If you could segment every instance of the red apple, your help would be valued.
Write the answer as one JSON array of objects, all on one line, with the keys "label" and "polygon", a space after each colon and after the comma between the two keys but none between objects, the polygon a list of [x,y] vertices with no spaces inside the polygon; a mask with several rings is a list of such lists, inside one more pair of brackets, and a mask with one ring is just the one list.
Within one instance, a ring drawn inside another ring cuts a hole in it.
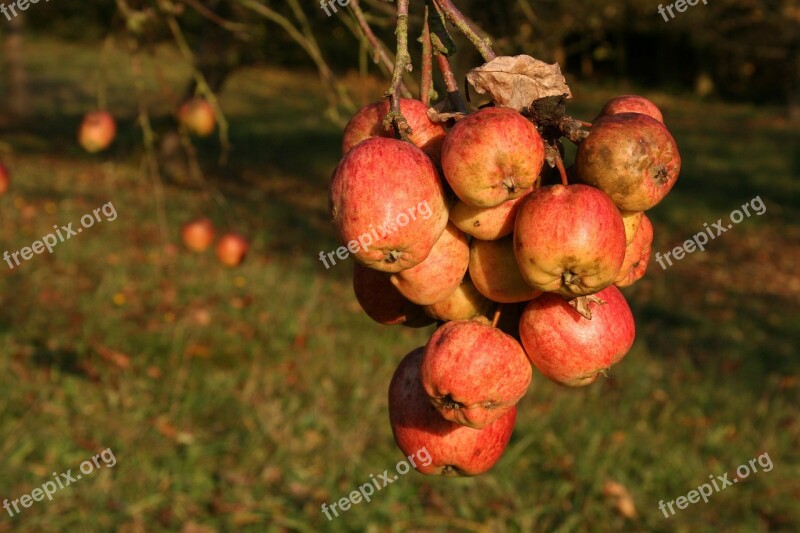
[{"label": "red apple", "polygon": [[96,153],[105,150],[113,141],[116,135],[116,125],[113,117],[107,111],[95,111],[90,112],[85,115],[78,132],[79,143],[84,149],[90,153]]},{"label": "red apple", "polygon": [[203,252],[211,246],[214,240],[215,232],[213,224],[211,220],[207,218],[201,218],[187,223],[183,226],[181,234],[184,245],[190,250],[199,253]]},{"label": "red apple", "polygon": [[514,251],[522,277],[529,285],[543,291],[560,293],[568,297],[592,294],[613,283],[619,273],[625,254],[626,245],[624,224],[619,211],[609,197],[598,189],[584,185],[555,185],[535,190],[523,203],[518,212],[514,235]]},{"label": "red apple", "polygon": [[[422,102],[412,99],[400,99],[400,106],[401,112],[412,130],[410,137],[411,142],[427,154],[436,162],[440,162],[442,144],[447,133],[443,125],[432,122],[427,115],[428,108]],[[385,99],[362,107],[353,117],[345,128],[342,146],[343,155],[348,153],[355,145],[368,138],[377,137],[395,138],[394,128],[384,129],[384,120],[389,112],[389,101]]]},{"label": "red apple", "polygon": [[449,296],[443,300],[434,304],[425,306],[424,310],[427,315],[437,320],[443,321],[462,320],[468,320],[483,315],[488,312],[493,304],[481,294],[475,287],[469,277],[465,277],[457,289]]},{"label": "red apple", "polygon": [[500,303],[511,303],[524,302],[537,297],[541,292],[527,283],[520,272],[514,251],[513,236],[510,235],[499,240],[491,241],[482,241],[478,239],[473,239],[470,244],[470,252],[469,269],[470,275],[478,291],[492,301]]},{"label": "red apple", "polygon": [[178,112],[178,119],[188,130],[192,134],[201,137],[206,137],[212,134],[216,126],[216,117],[212,107],[204,98],[196,97],[189,100],[182,105]]},{"label": "red apple", "polygon": [[512,337],[482,321],[465,320],[448,322],[437,329],[425,347],[420,373],[422,385],[431,402],[444,419],[477,429],[484,428],[512,409],[527,391],[532,375],[531,366],[520,344]]},{"label": "red apple", "polygon": [[389,278],[389,274],[371,269],[355,263],[353,274],[353,284],[354,292],[359,303],[368,316],[376,322],[386,325],[396,325],[401,324],[413,327],[420,327],[432,324],[435,320],[425,315],[421,307],[410,302],[394,287]]},{"label": "red apple", "polygon": [[527,194],[534,190],[535,186],[526,190],[523,196],[503,202],[499,205],[488,208],[474,208],[458,200],[450,212],[450,219],[459,229],[475,238],[487,241],[499,239],[513,232],[517,212],[520,204]]},{"label": "red apple", "polygon": [[481,430],[472,429],[443,419],[431,404],[420,382],[420,365],[424,348],[418,348],[404,357],[394,374],[389,389],[389,412],[392,429],[396,443],[406,456],[414,454],[419,457],[418,451],[424,450],[429,460],[415,463],[415,468],[421,473],[431,475],[458,476],[469,476],[481,474],[491,469],[501,456],[511,437],[516,417],[516,405],[498,419]]},{"label": "red apple", "polygon": [[676,143],[667,128],[661,123],[649,116],[637,113],[622,113],[603,116],[595,121],[588,136],[583,140],[578,149],[575,162],[577,176],[580,181],[598,188],[607,193],[622,211],[645,211],[658,204],[670,191],[678,178],[681,166],[681,160]]},{"label": "red apple", "polygon": [[362,141],[343,158],[333,175],[330,186],[330,200],[332,219],[340,241],[363,265],[387,272],[399,272],[417,265],[427,258],[429,253],[444,231],[448,220],[448,209],[439,175],[430,158],[412,144],[392,139],[378,137]]},{"label": "red apple", "polygon": [[588,306],[591,313],[591,319],[584,318],[567,300],[557,294],[545,294],[529,303],[523,313],[520,323],[520,336],[527,355],[538,371],[556,383],[576,387],[593,383],[599,375],[621,360],[629,352],[635,337],[635,323],[630,309],[620,290],[612,285],[589,298]]},{"label": "red apple", "polygon": [[6,193],[10,186],[10,173],[7,167],[0,162],[0,196]]},{"label": "red apple", "polygon": [[535,126],[516,111],[506,108],[491,107],[482,109],[457,123],[448,134],[442,149],[442,166],[445,177],[460,200],[471,207],[492,207],[521,196],[538,182],[544,159],[544,145],[541,137]]},{"label": "red apple", "polygon": [[229,267],[236,267],[243,261],[249,249],[249,242],[242,236],[235,233],[229,233],[222,236],[219,241],[216,248],[217,255],[220,261],[225,265]]},{"label": "red apple", "polygon": [[662,114],[659,108],[651,101],[643,97],[636,95],[622,95],[613,98],[606,103],[598,116],[626,113],[639,113],[649,116],[662,123],[664,122]]},{"label": "red apple", "polygon": [[427,258],[417,265],[398,273],[391,275],[391,281],[407,299],[420,305],[430,305],[442,301],[454,293],[464,279],[469,263],[469,246],[466,236],[452,224],[448,224],[445,230],[431,250]]},{"label": "red apple", "polygon": [[626,287],[631,285],[643,277],[647,269],[651,252],[653,237],[653,228],[648,216],[642,215],[641,223],[631,243],[627,245],[625,258],[619,274],[614,283],[617,287]]},{"label": "red apple", "polygon": [[643,212],[635,212],[621,211],[626,235],[626,244],[630,244],[639,228],[643,216]]}]

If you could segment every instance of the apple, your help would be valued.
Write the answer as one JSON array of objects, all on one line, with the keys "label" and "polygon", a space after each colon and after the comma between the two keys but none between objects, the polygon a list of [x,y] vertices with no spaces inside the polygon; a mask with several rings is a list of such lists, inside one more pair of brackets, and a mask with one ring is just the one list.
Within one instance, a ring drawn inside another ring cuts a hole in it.
[{"label": "apple", "polygon": [[466,236],[452,224],[448,224],[445,230],[431,250],[427,258],[416,266],[391,275],[391,281],[404,296],[410,301],[420,305],[431,305],[446,299],[455,292],[462,282],[467,271],[469,263],[469,246]]},{"label": "apple", "polygon": [[515,257],[513,237],[510,235],[499,240],[491,241],[484,241],[477,239],[473,239],[470,244],[469,273],[478,291],[492,301],[500,303],[514,303],[528,301],[540,295],[541,291],[532,287],[526,282],[521,273]]},{"label": "apple", "polygon": [[635,337],[635,326],[633,316],[627,302],[618,288],[612,285],[592,296],[588,296],[591,319],[584,318],[568,301],[556,294],[545,294],[529,303],[523,313],[520,323],[520,336],[526,353],[537,370],[556,383],[573,387],[588,385],[594,382],[599,375],[621,360],[629,352]]},{"label": "apple", "polygon": [[[402,98],[400,102],[400,110],[412,130],[410,141],[431,157],[437,164],[441,158],[441,148],[447,133],[443,125],[432,122],[427,115],[428,107],[418,100]],[[353,117],[346,126],[342,143],[342,149],[343,155],[349,152],[355,145],[368,138],[377,137],[395,138],[394,128],[384,129],[384,120],[389,112],[390,105],[388,99],[384,99],[361,108]]]},{"label": "apple", "polygon": [[389,278],[389,274],[371,269],[355,263],[353,274],[353,289],[359,303],[368,316],[376,322],[386,325],[407,325],[411,327],[422,327],[434,323],[434,319],[426,315],[421,307],[410,302],[394,287]]},{"label": "apple", "polygon": [[183,226],[181,234],[184,245],[190,250],[199,253],[203,252],[211,246],[213,242],[215,234],[215,230],[212,221],[207,218],[201,218],[188,222]]},{"label": "apple", "polygon": [[113,141],[116,135],[116,124],[114,118],[107,111],[96,111],[90,112],[85,115],[78,132],[79,143],[88,153],[97,153],[106,149]]},{"label": "apple", "polygon": [[178,116],[179,121],[187,128],[190,133],[199,137],[206,137],[212,134],[216,126],[216,117],[212,106],[204,99],[200,97],[195,97],[183,103],[179,109]]},{"label": "apple", "polygon": [[625,258],[619,274],[614,283],[617,287],[626,287],[631,285],[643,277],[647,269],[650,257],[653,239],[653,227],[648,217],[643,215],[640,225],[631,243],[627,245]]},{"label": "apple", "polygon": [[10,186],[10,173],[7,167],[0,162],[0,196],[6,193]]},{"label": "apple", "polygon": [[223,264],[229,267],[235,267],[242,263],[249,249],[249,243],[244,237],[236,233],[229,233],[222,236],[219,241],[216,248],[216,252],[219,259]]},{"label": "apple", "polygon": [[473,429],[443,419],[431,404],[420,381],[420,366],[424,348],[417,348],[405,356],[394,373],[389,388],[389,415],[395,441],[404,454],[410,456],[425,448],[431,459],[425,463],[417,462],[414,467],[421,473],[429,475],[458,476],[471,476],[481,474],[491,469],[501,456],[510,439],[516,418],[516,405],[508,410],[498,419],[480,430]]},{"label": "apple", "polygon": [[626,235],[626,244],[630,244],[639,228],[643,216],[643,212],[637,212],[621,211]]},{"label": "apple", "polygon": [[364,265],[382,271],[396,273],[415,266],[424,261],[444,231],[448,221],[448,209],[442,184],[432,161],[418,148],[409,143],[393,139],[377,137],[362,141],[343,158],[332,177],[329,194],[332,218],[340,242],[353,254],[355,259]]},{"label": "apple", "polygon": [[607,193],[622,211],[646,211],[659,203],[670,192],[678,177],[681,166],[681,160],[675,140],[665,126],[650,116],[637,113],[621,113],[602,116],[595,121],[588,136],[581,143],[577,151],[575,164],[578,181],[597,187]]},{"label": "apple", "polygon": [[622,95],[613,98],[606,103],[598,116],[626,113],[638,113],[646,115],[662,123],[664,122],[662,113],[658,107],[651,101],[643,97],[636,95]]},{"label": "apple", "polygon": [[482,321],[471,320],[449,321],[437,329],[426,345],[420,368],[421,383],[433,406],[447,420],[476,429],[484,428],[513,408],[526,392],[532,377],[531,366],[520,344],[512,337]]},{"label": "apple", "polygon": [[538,182],[544,159],[544,145],[541,137],[535,126],[516,111],[508,108],[489,107],[472,114],[457,123],[449,132],[442,148],[442,167],[446,179],[459,199],[469,206],[487,208],[521,196]]},{"label": "apple", "polygon": [[487,241],[499,239],[513,232],[517,212],[520,204],[527,194],[534,190],[535,186],[530,188],[520,197],[506,201],[496,206],[488,208],[474,208],[458,200],[450,212],[450,221],[456,225],[460,230],[475,238]]},{"label": "apple", "polygon": [[557,292],[568,297],[587,295],[597,292],[609,285],[617,278],[624,259],[626,244],[624,225],[621,214],[609,197],[600,190],[586,185],[555,185],[537,189],[526,198],[518,212],[514,235],[514,253],[523,279],[533,287],[546,292]]},{"label": "apple", "polygon": [[466,320],[481,316],[488,312],[493,304],[487,299],[477,290],[469,277],[465,277],[457,289],[449,296],[443,300],[434,304],[424,306],[424,312],[434,319],[442,321],[462,320]]}]

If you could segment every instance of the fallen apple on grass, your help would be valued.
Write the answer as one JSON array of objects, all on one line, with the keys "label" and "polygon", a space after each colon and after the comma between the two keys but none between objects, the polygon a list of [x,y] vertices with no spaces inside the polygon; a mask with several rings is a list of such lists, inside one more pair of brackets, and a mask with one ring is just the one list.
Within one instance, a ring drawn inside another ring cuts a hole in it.
[{"label": "fallen apple on grass", "polygon": [[195,97],[182,104],[178,112],[178,119],[186,128],[192,134],[199,137],[206,137],[212,134],[216,127],[216,117],[213,109],[209,102],[204,99],[199,97]]},{"label": "fallen apple on grass", "polygon": [[244,237],[236,233],[229,233],[222,236],[217,244],[216,251],[218,258],[223,265],[230,267],[236,267],[242,263],[249,250],[249,243]]},{"label": "fallen apple on grass", "polygon": [[104,150],[110,146],[116,135],[116,124],[112,115],[105,111],[94,111],[86,114],[79,128],[78,136],[79,144],[89,153],[97,153]]},{"label": "fallen apple on grass", "polygon": [[189,222],[184,225],[181,232],[183,244],[189,249],[194,252],[201,253],[208,249],[213,243],[215,235],[215,231],[213,223],[209,218],[201,218]]}]

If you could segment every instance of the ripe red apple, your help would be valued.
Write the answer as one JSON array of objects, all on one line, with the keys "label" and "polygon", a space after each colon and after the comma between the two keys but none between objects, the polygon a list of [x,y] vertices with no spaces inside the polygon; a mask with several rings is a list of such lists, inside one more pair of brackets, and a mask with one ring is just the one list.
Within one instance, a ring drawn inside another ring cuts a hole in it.
[{"label": "ripe red apple", "polygon": [[631,285],[643,277],[647,269],[650,257],[653,239],[653,228],[648,216],[642,215],[641,223],[631,243],[627,245],[625,258],[619,274],[614,283],[617,287],[626,287]]},{"label": "ripe red apple", "polygon": [[354,292],[359,303],[368,316],[376,322],[386,325],[406,325],[412,327],[422,327],[434,323],[434,319],[426,315],[421,307],[410,302],[394,287],[389,278],[389,274],[371,269],[355,263],[353,274],[353,284]]},{"label": "ripe red apple", "polygon": [[0,196],[6,193],[10,186],[10,173],[7,167],[0,162]]},{"label": "ripe red apple", "polygon": [[527,391],[532,375],[531,366],[520,344],[512,337],[482,321],[465,320],[448,322],[436,330],[426,346],[420,369],[420,378],[426,394],[444,419],[477,429],[484,428],[512,409]]},{"label": "ripe red apple", "polygon": [[[427,154],[436,162],[440,162],[442,144],[447,133],[443,125],[432,122],[427,115],[428,108],[422,102],[412,99],[400,99],[400,110],[412,131],[410,138],[411,142]],[[394,128],[384,129],[383,121],[389,112],[389,101],[385,99],[362,107],[353,117],[345,128],[342,146],[343,155],[348,153],[355,145],[368,138],[377,137],[395,138]]]},{"label": "ripe red apple", "polygon": [[664,122],[662,113],[658,107],[651,101],[643,97],[636,95],[622,95],[613,98],[606,103],[598,116],[626,113],[639,113],[649,116],[662,123]]},{"label": "ripe red apple", "polygon": [[398,272],[415,266],[425,260],[447,225],[448,209],[439,175],[430,158],[412,144],[392,139],[378,137],[362,141],[343,158],[333,175],[329,193],[332,217],[340,242],[353,254],[357,260],[366,266],[387,272]]},{"label": "ripe red apple", "polygon": [[592,294],[613,283],[619,273],[625,254],[626,245],[624,224],[619,211],[609,197],[598,189],[584,185],[555,185],[535,190],[523,203],[518,212],[514,235],[514,251],[522,277],[529,285],[543,291],[560,293],[568,297]]},{"label": "ripe red apple", "polygon": [[236,267],[243,261],[249,249],[249,242],[242,236],[235,233],[229,233],[222,236],[219,241],[216,248],[216,252],[219,259],[223,264],[229,267]]},{"label": "ripe red apple", "polygon": [[459,229],[475,238],[487,241],[499,239],[513,232],[517,212],[520,204],[527,194],[534,190],[535,184],[519,197],[489,208],[474,208],[458,200],[450,212],[450,219]]},{"label": "ripe red apple", "polygon": [[544,158],[544,144],[535,126],[516,111],[506,108],[491,107],[482,109],[457,123],[448,134],[442,149],[442,166],[445,177],[460,200],[471,207],[492,207],[521,196],[538,181]]},{"label": "ripe red apple", "polygon": [[[629,352],[635,337],[635,323],[630,309],[620,290],[612,285],[590,297],[589,307],[592,319],[582,317],[567,300],[556,294],[546,294],[528,303],[520,321],[520,335],[526,353],[538,371],[556,383],[576,387],[593,383],[599,375],[621,360]],[[593,301],[599,298],[603,304]]]},{"label": "ripe red apple", "polygon": [[676,143],[667,128],[661,123],[649,116],[637,113],[623,113],[603,116],[595,121],[588,136],[581,143],[577,152],[575,165],[578,179],[582,182],[596,187],[607,193],[622,211],[645,211],[659,203],[674,186],[681,168],[681,160]]},{"label": "ripe red apple", "polygon": [[621,211],[626,235],[626,244],[630,244],[639,228],[643,216],[643,212],[635,212]]},{"label": "ripe red apple", "polygon": [[430,305],[442,301],[454,293],[464,279],[469,263],[469,246],[466,236],[452,224],[448,224],[426,259],[417,265],[398,273],[391,275],[391,281],[404,296],[409,300],[420,305]]},{"label": "ripe red apple", "polygon": [[105,111],[94,111],[86,114],[79,129],[78,136],[79,143],[84,149],[90,153],[96,153],[106,149],[113,141],[116,135],[116,124],[112,115]]},{"label": "ripe red apple", "polygon": [[181,232],[183,243],[189,250],[200,253],[203,252],[211,246],[214,240],[215,232],[213,224],[211,220],[207,218],[201,218],[189,222],[184,225]]},{"label": "ripe red apple", "polygon": [[216,118],[212,106],[204,99],[200,97],[195,97],[182,104],[178,112],[178,119],[188,130],[192,134],[201,137],[206,137],[212,134],[216,126]]},{"label": "ripe red apple", "polygon": [[421,473],[431,475],[458,476],[469,476],[481,474],[491,469],[501,456],[511,437],[516,417],[516,405],[498,419],[481,430],[472,429],[443,419],[431,404],[420,382],[420,366],[424,348],[417,348],[404,357],[394,374],[389,387],[389,412],[392,429],[397,445],[407,457],[425,449],[430,460],[416,463],[415,468]]},{"label": "ripe red apple", "polygon": [[490,310],[492,303],[481,294],[475,287],[469,277],[465,277],[460,285],[450,296],[439,302],[424,307],[425,314],[439,321],[466,320],[483,315]]},{"label": "ripe red apple", "polygon": [[470,252],[469,269],[470,275],[478,291],[492,301],[500,303],[514,303],[528,301],[540,295],[541,291],[532,287],[526,282],[521,273],[515,257],[514,249],[513,236],[509,236],[493,241],[482,241],[478,239],[473,239],[470,244]]}]

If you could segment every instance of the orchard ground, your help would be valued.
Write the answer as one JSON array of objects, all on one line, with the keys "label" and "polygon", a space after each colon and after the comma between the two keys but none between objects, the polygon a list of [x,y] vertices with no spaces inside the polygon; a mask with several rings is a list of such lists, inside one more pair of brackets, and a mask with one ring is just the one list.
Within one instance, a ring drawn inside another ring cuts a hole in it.
[{"label": "orchard ground", "polygon": [[[798,319],[800,246],[800,128],[781,119],[781,111],[649,92],[632,87],[574,86],[573,114],[589,121],[612,95],[640,91],[660,105],[681,149],[685,168],[672,194],[649,214],[656,229],[653,250],[673,249],[698,228],[760,194],[770,211],[742,222],[733,233],[664,271],[652,263],[646,277],[626,293],[637,320],[637,340],[629,356],[604,379],[580,391],[560,388],[535,373],[529,393],[521,402],[515,431],[505,455],[488,475],[463,479],[431,478],[409,472],[378,497],[329,523],[319,508],[403,458],[393,441],[387,413],[387,388],[397,362],[431,332],[374,325],[360,310],[351,289],[351,267],[325,270],[315,253],[337,247],[327,212],[327,180],[340,155],[341,130],[323,118],[324,99],[314,74],[250,68],[233,76],[221,99],[229,115],[235,150],[228,168],[217,168],[218,146],[213,138],[198,144],[209,181],[201,183],[165,168],[162,226],[151,180],[143,177],[127,57],[111,57],[110,109],[117,115],[120,135],[108,153],[89,157],[76,145],[75,132],[83,113],[94,104],[94,88],[86,80],[96,61],[95,48],[32,40],[26,43],[34,115],[23,130],[2,128],[0,150],[14,177],[12,190],[0,199],[0,249],[16,249],[38,238],[55,223],[81,216],[87,209],[111,200],[125,216],[12,271],[0,268],[0,499],[28,493],[50,476],[110,447],[119,462],[18,516],[0,518],[0,531],[463,531],[787,531],[800,529],[800,358],[800,323]],[[241,269],[222,269],[211,252],[196,256],[179,248],[181,224],[201,215],[250,236],[254,247]],[[657,505],[760,453],[768,453],[775,467],[666,519]],[[623,518],[617,501],[603,492],[609,480],[624,486],[636,507],[636,518]],[[167,51],[160,62],[176,95],[187,78]],[[366,103],[385,91],[385,82],[365,83],[351,78]],[[167,128],[168,98],[155,98],[162,115],[155,127]]]}]

